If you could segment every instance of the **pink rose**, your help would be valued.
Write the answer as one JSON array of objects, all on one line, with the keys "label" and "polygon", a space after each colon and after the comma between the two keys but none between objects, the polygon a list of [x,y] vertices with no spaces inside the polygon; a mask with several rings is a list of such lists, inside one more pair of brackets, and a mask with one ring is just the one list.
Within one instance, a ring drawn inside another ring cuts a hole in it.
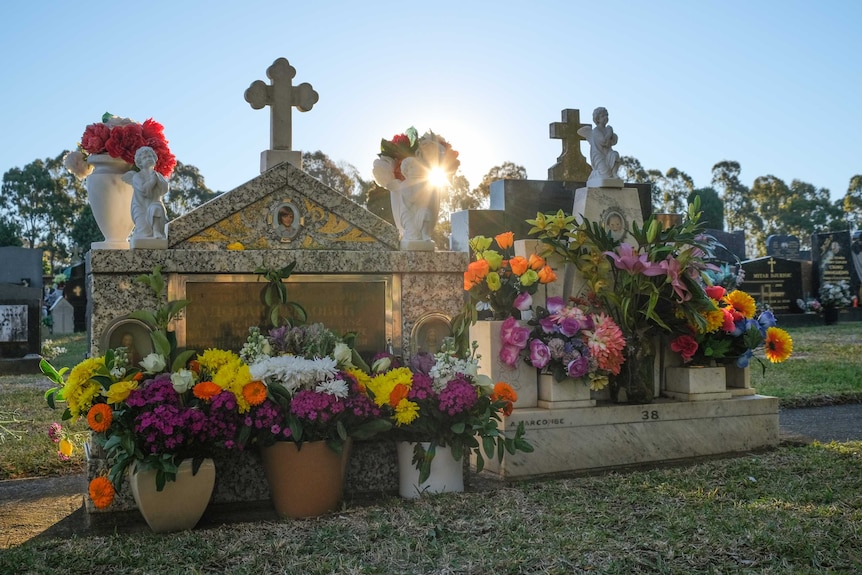
[{"label": "pink rose", "polygon": [[502,343],[506,345],[516,346],[519,350],[526,347],[530,332],[530,328],[521,327],[516,319],[511,316],[505,320],[501,326],[500,334]]},{"label": "pink rose", "polygon": [[554,296],[547,299],[546,305],[548,312],[552,315],[557,314],[563,311],[565,307],[565,302],[563,298],[558,296]]},{"label": "pink rose", "polygon": [[529,310],[532,306],[532,296],[527,292],[523,292],[518,295],[513,302],[513,306],[520,311],[524,311]]},{"label": "pink rose", "polygon": [[500,361],[506,365],[514,369],[516,367],[520,352],[522,348],[507,344],[501,348],[499,355]]},{"label": "pink rose", "polygon": [[538,339],[534,339],[530,341],[530,364],[539,369],[542,369],[546,367],[550,361],[551,357],[549,348],[545,343]]},{"label": "pink rose", "polygon": [[560,324],[560,330],[562,334],[568,337],[571,337],[578,333],[581,328],[581,325],[578,319],[574,318],[575,317],[565,316]]}]

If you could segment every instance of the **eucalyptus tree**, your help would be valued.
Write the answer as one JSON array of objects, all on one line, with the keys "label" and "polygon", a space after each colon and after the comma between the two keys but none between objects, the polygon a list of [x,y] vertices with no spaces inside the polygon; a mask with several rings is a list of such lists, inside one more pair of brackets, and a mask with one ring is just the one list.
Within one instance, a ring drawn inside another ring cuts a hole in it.
[{"label": "eucalyptus tree", "polygon": [[740,178],[741,168],[738,162],[725,160],[715,164],[712,169],[712,178],[711,183],[721,195],[724,205],[725,223],[729,231],[738,230],[745,230],[751,225],[758,227],[763,224],[758,221],[758,216],[754,212],[750,196],[750,191],[748,187],[741,183]]}]

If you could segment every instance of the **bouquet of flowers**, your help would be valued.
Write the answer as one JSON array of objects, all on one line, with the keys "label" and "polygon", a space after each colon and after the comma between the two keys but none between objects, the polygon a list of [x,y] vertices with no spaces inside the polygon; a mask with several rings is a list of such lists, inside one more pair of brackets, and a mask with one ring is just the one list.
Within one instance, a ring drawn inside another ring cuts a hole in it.
[{"label": "bouquet of flowers", "polygon": [[623,351],[625,343],[622,332],[610,316],[602,312],[589,312],[571,302],[567,306],[561,297],[550,297],[546,308],[538,307],[536,317],[527,322],[532,328],[520,327],[513,318],[507,319],[501,328],[501,336],[504,345],[501,351],[501,360],[513,367],[522,355],[527,363],[541,370],[551,373],[557,381],[563,381],[566,377],[580,380],[594,390],[600,390],[607,386],[610,374],[619,374],[621,365],[624,360]]},{"label": "bouquet of flowers", "polygon": [[845,279],[836,283],[827,283],[822,286],[819,291],[819,298],[821,305],[825,308],[836,308],[847,307],[851,302],[850,289],[849,284]]},{"label": "bouquet of flowers", "polygon": [[391,140],[381,139],[379,159],[374,162],[373,175],[378,185],[390,190],[394,181],[406,181],[405,172],[409,173],[414,167],[421,166],[425,172],[435,169],[447,178],[452,178],[460,165],[458,154],[443,137],[428,131],[420,137],[415,127],[410,127],[403,133],[395,135]]},{"label": "bouquet of flowers", "polygon": [[720,286],[709,286],[705,290],[717,309],[703,313],[704,323],[702,327],[690,326],[692,333],[680,335],[670,342],[671,350],[680,354],[684,362],[702,365],[716,360],[735,359],[738,367],[744,368],[748,366],[752,357],[758,360],[765,369],[765,365],[753,352],[764,346],[766,358],[773,363],[782,362],[792,355],[792,339],[786,331],[777,327],[773,313],[768,310],[758,311],[754,299],[748,294],[740,290],[728,291]]},{"label": "bouquet of flowers", "polygon": [[305,441],[325,441],[334,451],[340,452],[347,438],[365,439],[390,427],[365,387],[360,384],[360,378],[367,378],[367,373],[353,362],[358,355],[332,331],[318,323],[301,326],[281,326],[273,329],[265,336],[254,326],[240,355],[249,363],[251,378],[262,383],[262,401],[249,410],[241,437],[244,441],[266,446],[278,441],[292,441],[300,444]]},{"label": "bouquet of flowers", "polygon": [[155,170],[169,179],[177,162],[169,148],[163,126],[151,118],[142,123],[105,113],[101,122],[87,125],[77,150],[67,154],[64,160],[65,168],[81,180],[93,172],[93,166],[86,161],[89,154],[107,154],[114,158],[119,158],[134,166],[135,162],[135,154],[140,147],[148,146],[154,150],[158,158]]},{"label": "bouquet of flowers", "polygon": [[[492,385],[488,377],[479,375],[477,357],[462,358],[457,355],[453,338],[446,338],[441,351],[436,354],[420,353],[409,360],[409,367],[402,367],[397,363],[387,361],[377,365],[380,370],[361,382],[372,392],[378,406],[385,411],[395,425],[394,434],[398,439],[416,442],[413,461],[420,473],[419,482],[427,481],[436,446],[450,446],[454,459],[459,460],[468,452],[476,455],[477,468],[480,472],[484,467],[483,449],[486,457],[502,459],[505,452],[513,453],[517,450],[531,453],[533,448],[523,437],[524,431],[523,423],[519,424],[514,438],[507,438],[499,427],[501,413],[509,415],[518,396],[509,385],[502,382]],[[431,442],[427,451],[418,442]]]},{"label": "bouquet of flowers", "polygon": [[[530,310],[532,306],[532,295],[536,293],[539,285],[556,281],[556,274],[543,258],[532,253],[529,258],[515,256],[513,252],[514,232],[505,232],[498,235],[493,239],[478,235],[468,242],[476,260],[468,264],[468,269],[464,273],[464,288],[469,294],[474,304],[469,311],[472,323],[477,319],[479,311],[490,310],[496,320],[512,316],[521,317],[520,312]],[[496,244],[500,251],[491,249],[492,241]]]}]

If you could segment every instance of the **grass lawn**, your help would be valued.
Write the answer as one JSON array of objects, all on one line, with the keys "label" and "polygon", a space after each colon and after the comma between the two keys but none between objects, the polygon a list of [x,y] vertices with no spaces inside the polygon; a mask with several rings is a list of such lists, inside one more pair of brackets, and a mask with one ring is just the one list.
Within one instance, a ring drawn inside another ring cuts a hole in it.
[{"label": "grass lawn", "polygon": [[[801,445],[784,444],[771,451],[684,465],[595,475],[506,483],[481,491],[438,495],[410,501],[388,496],[369,504],[349,503],[339,512],[318,519],[231,524],[165,536],[146,533],[99,535],[84,533],[67,538],[38,537],[16,547],[0,550],[0,573],[194,573],[511,574],[763,573],[767,574],[858,573],[862,559],[862,442]],[[768,366],[765,379],[753,365],[753,382],[759,393],[778,396],[785,406],[862,399],[862,322],[792,329],[795,355],[785,363]],[[82,469],[80,459],[59,466],[43,429],[61,413],[44,409],[42,395],[48,385],[39,375],[22,378],[0,378],[0,412],[15,411],[22,437],[7,436],[3,444],[2,471],[7,477],[76,472]]]}]

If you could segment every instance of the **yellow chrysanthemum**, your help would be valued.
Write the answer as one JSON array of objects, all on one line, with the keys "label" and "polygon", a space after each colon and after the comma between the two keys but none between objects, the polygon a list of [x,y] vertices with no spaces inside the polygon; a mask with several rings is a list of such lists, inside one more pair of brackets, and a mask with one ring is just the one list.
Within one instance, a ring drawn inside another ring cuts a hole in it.
[{"label": "yellow chrysanthemum", "polygon": [[398,404],[395,408],[395,418],[397,426],[408,425],[419,417],[419,406],[414,402],[410,401],[405,398],[400,400]]},{"label": "yellow chrysanthemum", "polygon": [[756,312],[756,304],[754,299],[748,294],[740,290],[735,290],[730,292],[724,297],[724,301],[736,311],[743,315],[747,319],[752,319]]},{"label": "yellow chrysanthemum", "polygon": [[360,388],[361,389],[365,390],[369,389],[369,384],[371,380],[371,377],[361,369],[355,367],[351,367],[344,370],[348,373],[354,377],[357,381]]},{"label": "yellow chrysanthemum", "polygon": [[409,388],[412,386],[412,373],[409,368],[402,367],[391,370],[382,374],[376,375],[367,382],[366,387],[373,394],[375,402],[378,406],[382,406],[388,403],[391,394],[396,385],[402,384]]},{"label": "yellow chrysanthemum", "polygon": [[594,391],[599,391],[605,388],[609,384],[609,380],[608,376],[604,375],[600,375],[596,374],[596,375],[591,376],[589,384],[590,389]]},{"label": "yellow chrysanthemum", "polygon": [[93,399],[102,392],[100,384],[91,378],[105,366],[104,357],[88,358],[75,366],[72,370],[58,397],[67,403],[73,420],[77,420],[82,414],[86,414],[93,404]]},{"label": "yellow chrysanthemum", "polygon": [[132,380],[122,381],[112,384],[105,394],[107,398],[107,403],[112,404],[120,403],[126,400],[131,391],[138,387],[138,381]]},{"label": "yellow chrysanthemum", "polygon": [[215,349],[207,349],[204,353],[198,356],[197,360],[201,368],[209,370],[210,373],[216,373],[220,368],[229,363],[239,359],[238,355],[230,351]]},{"label": "yellow chrysanthemum", "polygon": [[765,341],[765,356],[773,363],[779,363],[789,358],[792,353],[793,347],[791,336],[785,330],[775,327],[771,327],[767,329]]},{"label": "yellow chrysanthemum", "polygon": [[239,358],[235,356],[234,360],[230,361],[218,369],[212,379],[213,383],[224,389],[232,392],[236,398],[238,413],[245,413],[249,411],[250,405],[243,394],[243,390],[244,386],[252,381],[252,378],[249,367]]}]

